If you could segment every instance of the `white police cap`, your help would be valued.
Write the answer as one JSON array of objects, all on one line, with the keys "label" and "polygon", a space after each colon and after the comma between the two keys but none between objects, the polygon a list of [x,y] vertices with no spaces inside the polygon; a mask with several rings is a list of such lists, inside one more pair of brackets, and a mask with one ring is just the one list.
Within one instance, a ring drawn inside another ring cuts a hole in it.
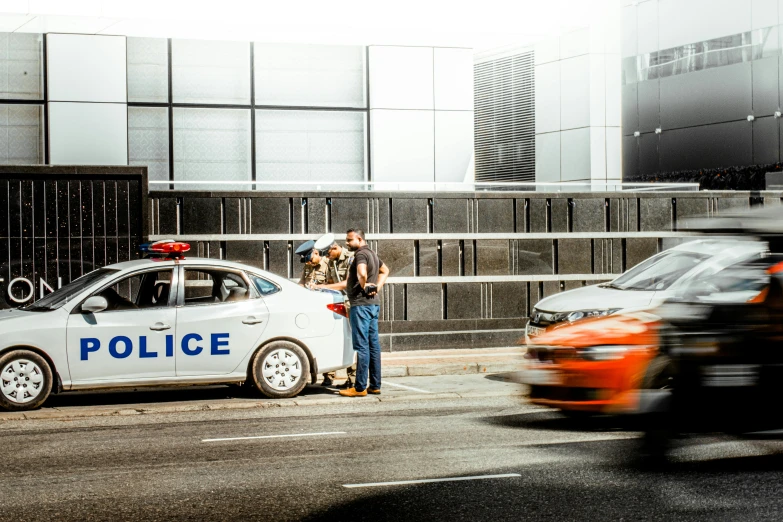
[{"label": "white police cap", "polygon": [[313,247],[320,252],[327,250],[331,245],[335,243],[335,237],[333,233],[327,233],[316,240]]}]

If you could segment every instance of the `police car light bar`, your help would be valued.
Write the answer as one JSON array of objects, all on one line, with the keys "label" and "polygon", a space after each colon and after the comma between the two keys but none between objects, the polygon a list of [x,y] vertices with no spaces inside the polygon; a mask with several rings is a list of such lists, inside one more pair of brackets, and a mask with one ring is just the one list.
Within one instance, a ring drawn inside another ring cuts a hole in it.
[{"label": "police car light bar", "polygon": [[188,243],[173,241],[175,240],[163,240],[144,244],[139,247],[141,252],[146,253],[148,256],[153,257],[165,256],[165,257],[182,259],[184,253],[190,251],[190,246]]}]

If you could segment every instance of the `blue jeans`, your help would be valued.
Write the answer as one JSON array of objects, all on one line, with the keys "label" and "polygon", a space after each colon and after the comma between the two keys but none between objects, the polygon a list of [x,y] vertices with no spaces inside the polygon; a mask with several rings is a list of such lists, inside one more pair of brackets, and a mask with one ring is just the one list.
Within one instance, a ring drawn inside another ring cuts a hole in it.
[{"label": "blue jeans", "polygon": [[381,385],[381,350],[379,341],[378,328],[379,305],[350,306],[350,319],[353,347],[357,354],[357,367],[355,379],[355,391],[364,391],[367,387],[368,371],[369,369],[369,384],[371,388],[380,389]]}]

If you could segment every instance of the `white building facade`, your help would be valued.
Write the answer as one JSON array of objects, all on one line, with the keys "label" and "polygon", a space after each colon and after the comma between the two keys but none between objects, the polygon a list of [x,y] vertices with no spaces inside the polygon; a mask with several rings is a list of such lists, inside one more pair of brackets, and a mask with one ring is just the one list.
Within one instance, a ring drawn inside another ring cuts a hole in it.
[{"label": "white building facade", "polygon": [[2,33],[0,41],[0,164],[119,165],[147,165],[151,181],[216,182],[197,186],[181,184],[175,188],[246,189],[245,181],[258,182],[257,189],[271,182],[455,182],[472,181],[473,127],[473,50],[465,48],[284,44],[51,33]]}]

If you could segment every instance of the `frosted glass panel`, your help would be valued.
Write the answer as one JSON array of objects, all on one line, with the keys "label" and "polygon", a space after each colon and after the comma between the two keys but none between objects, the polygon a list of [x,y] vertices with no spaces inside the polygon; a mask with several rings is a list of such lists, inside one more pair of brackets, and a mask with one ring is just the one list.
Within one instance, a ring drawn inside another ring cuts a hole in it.
[{"label": "frosted glass panel", "polygon": [[43,149],[43,107],[36,105],[0,105],[0,164],[44,164]]},{"label": "frosted glass panel", "polygon": [[255,105],[331,107],[351,107],[366,108],[365,49],[359,46],[337,46],[255,43],[254,48],[255,72]]},{"label": "frosted glass panel", "polygon": [[221,104],[250,104],[250,44],[245,42],[231,42],[188,40],[172,40],[172,80],[173,102],[180,103]]},{"label": "frosted glass panel", "polygon": [[[129,165],[148,166],[148,180],[153,181],[164,181],[169,179],[168,144],[168,110],[164,108],[128,107],[128,131]],[[160,189],[160,186],[154,186],[153,189]]]},{"label": "frosted glass panel", "polygon": [[0,33],[0,97],[10,99],[43,99],[42,66],[42,35],[38,34],[12,33]]},{"label": "frosted glass panel", "polygon": [[[175,180],[222,181],[234,181],[251,180],[251,137],[250,110],[236,109],[174,108],[174,176]],[[217,185],[175,185],[175,189],[248,190],[250,185]]]},{"label": "frosted glass panel", "polygon": [[256,157],[257,163],[256,176],[258,181],[365,181],[365,112],[340,111],[290,111],[256,110]]},{"label": "frosted glass panel", "polygon": [[143,102],[164,103],[168,102],[168,49],[167,40],[163,38],[142,38],[128,37],[127,43],[128,91],[128,102]]}]

